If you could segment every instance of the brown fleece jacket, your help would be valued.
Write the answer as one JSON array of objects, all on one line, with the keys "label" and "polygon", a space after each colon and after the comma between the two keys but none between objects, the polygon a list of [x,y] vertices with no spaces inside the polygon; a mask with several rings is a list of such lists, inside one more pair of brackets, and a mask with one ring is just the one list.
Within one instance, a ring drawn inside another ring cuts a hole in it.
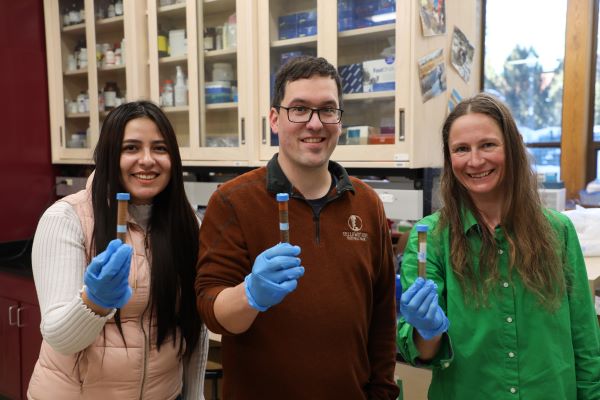
[{"label": "brown fleece jacket", "polygon": [[[197,307],[209,329],[223,335],[224,399],[299,399],[396,399],[398,391],[393,379],[396,352],[395,343],[394,263],[390,235],[382,203],[375,192],[360,180],[350,177],[340,165],[330,161],[329,168],[336,182],[319,214],[314,216],[313,210],[301,194],[294,190],[279,167],[275,156],[268,165],[244,174],[220,186],[210,199],[201,227],[198,272],[196,280]],[[232,336],[216,320],[213,308],[214,300],[221,290],[238,285],[251,270],[255,259],[259,254],[279,241],[278,209],[275,197],[276,192],[290,192],[289,212],[290,242],[301,247],[300,257],[306,274],[299,279],[298,287],[279,304],[259,314],[250,328],[242,334]]]}]

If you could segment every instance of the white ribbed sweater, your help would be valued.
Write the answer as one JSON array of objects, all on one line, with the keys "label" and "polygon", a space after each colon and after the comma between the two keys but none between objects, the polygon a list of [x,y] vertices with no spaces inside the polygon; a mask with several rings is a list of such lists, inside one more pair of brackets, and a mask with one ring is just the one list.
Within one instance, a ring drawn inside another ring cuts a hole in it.
[{"label": "white ribbed sweater", "polygon": [[[32,253],[32,268],[42,319],[40,329],[44,340],[58,352],[65,354],[74,354],[91,345],[100,333],[106,321],[113,317],[116,310],[103,317],[92,312],[83,302],[81,298],[84,272],[87,266],[85,254],[83,230],[78,217],[71,205],[60,200],[47,209],[39,221],[34,239]],[[204,374],[208,351],[208,335],[204,325],[199,343],[188,363],[184,363],[184,399],[203,399]],[[145,230],[151,214],[151,206],[138,206],[130,204],[128,210],[130,216]]]}]

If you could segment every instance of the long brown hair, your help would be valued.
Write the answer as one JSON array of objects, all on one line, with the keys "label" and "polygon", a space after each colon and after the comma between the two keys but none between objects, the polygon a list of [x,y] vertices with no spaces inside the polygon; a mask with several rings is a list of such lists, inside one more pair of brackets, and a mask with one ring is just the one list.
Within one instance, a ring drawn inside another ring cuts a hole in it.
[{"label": "long brown hair", "polygon": [[[443,139],[444,165],[441,181],[441,190],[444,206],[441,211],[440,228],[449,227],[452,268],[463,290],[464,297],[477,306],[486,304],[489,293],[499,280],[497,250],[493,232],[487,229],[482,216],[475,206],[467,190],[455,177],[452,168],[449,146],[449,135],[453,124],[459,117],[472,113],[483,114],[493,119],[500,129],[503,137],[505,157],[505,171],[502,184],[504,196],[500,224],[509,245],[509,270],[516,269],[526,287],[531,291],[550,309],[556,309],[565,289],[565,281],[562,263],[557,252],[557,239],[545,215],[537,189],[537,179],[531,168],[526,147],[508,107],[496,98],[486,93],[480,93],[459,103],[446,119],[442,129]],[[482,244],[479,256],[479,269],[475,268],[467,239],[463,231],[464,208],[471,211],[481,228]]]}]

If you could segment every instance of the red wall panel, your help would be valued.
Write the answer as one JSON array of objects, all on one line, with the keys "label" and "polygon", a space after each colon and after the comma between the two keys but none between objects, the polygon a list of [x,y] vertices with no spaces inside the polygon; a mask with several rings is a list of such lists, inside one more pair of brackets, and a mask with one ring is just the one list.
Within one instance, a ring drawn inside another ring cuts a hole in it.
[{"label": "red wall panel", "polygon": [[0,1],[0,242],[26,239],[33,236],[40,215],[55,198],[54,192],[54,181],[56,170],[51,163],[49,116],[44,23],[42,0],[20,0],[16,1]]}]

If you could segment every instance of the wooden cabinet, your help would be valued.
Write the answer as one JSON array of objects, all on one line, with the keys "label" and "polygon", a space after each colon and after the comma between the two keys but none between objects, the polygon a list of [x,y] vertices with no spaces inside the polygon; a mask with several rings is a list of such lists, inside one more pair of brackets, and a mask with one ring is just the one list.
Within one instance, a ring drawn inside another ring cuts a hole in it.
[{"label": "wooden cabinet", "polygon": [[[256,114],[254,96],[256,92],[254,47],[255,13],[251,2],[244,0],[189,0],[185,1],[163,0],[148,0],[148,40],[150,51],[150,77],[151,99],[162,106],[174,126],[183,160],[186,165],[249,165],[253,141],[250,136]],[[183,104],[171,104],[170,96],[165,102],[165,88],[168,81],[176,83],[178,67],[187,79],[187,101]],[[184,32],[186,39],[186,45],[183,51],[171,42],[174,35]],[[169,51],[160,53],[158,47],[161,30],[169,43]]]},{"label": "wooden cabinet", "polygon": [[[298,54],[311,54],[325,57],[340,69],[363,69],[363,83],[369,65],[381,66],[393,61],[393,85],[380,84],[377,91],[369,92],[366,86],[349,88],[344,95],[343,135],[332,157],[346,166],[359,167],[405,167],[414,168],[442,166],[441,126],[447,113],[449,95],[454,88],[463,96],[473,95],[479,88],[480,52],[480,0],[446,2],[446,34],[423,37],[418,1],[403,1],[301,0],[293,2],[282,0],[259,0],[259,57],[261,61],[259,70],[260,94],[260,161],[267,161],[277,150],[277,138],[270,133],[268,122],[268,113],[272,96],[270,86],[274,74],[286,57]],[[448,88],[439,95],[424,102],[420,87],[418,62],[424,57],[441,48]],[[462,30],[475,48],[470,80],[466,83],[451,66],[449,56],[454,25]],[[380,9],[374,9],[369,21],[358,23],[358,8],[369,6],[376,2]],[[297,33],[290,33],[283,28],[288,26],[288,18],[297,18]],[[316,33],[305,21],[316,17]],[[305,25],[300,25],[301,18]]]},{"label": "wooden cabinet", "polygon": [[4,396],[14,400],[26,399],[27,388],[36,362],[38,358],[42,338],[40,332],[40,326],[41,318],[33,281],[31,278],[25,278],[5,273],[0,273],[0,355],[0,397]]},{"label": "wooden cabinet", "polygon": [[[45,20],[51,128],[52,162],[57,163],[91,163],[94,149],[104,117],[109,109],[122,101],[128,101],[148,97],[148,80],[145,6],[139,0],[123,0],[115,16],[113,11],[109,14],[107,8],[109,3],[101,0],[44,0],[44,14]],[[69,15],[79,14],[77,18],[69,19]]]},{"label": "wooden cabinet", "polygon": [[[277,150],[277,136],[270,132],[268,118],[274,74],[287,58],[300,54],[321,55],[341,69],[361,68],[360,88],[349,89],[344,95],[343,135],[332,157],[348,167],[396,167],[409,168],[440,167],[442,163],[441,125],[447,113],[450,95],[454,89],[464,97],[478,92],[481,54],[481,0],[445,2],[445,35],[423,36],[419,1],[379,0],[253,0],[123,0],[123,16],[95,19],[100,0],[83,0],[86,22],[63,27],[61,20],[63,1],[45,0],[52,125],[52,153],[54,163],[89,163],[105,112],[98,112],[99,92],[108,81],[115,81],[129,100],[147,98],[161,104],[175,128],[184,164],[190,166],[262,166]],[[68,70],[68,55],[81,39],[86,40],[88,60],[94,60],[96,44],[118,42],[122,36],[126,40],[125,66],[107,68],[91,61],[85,69]],[[421,91],[419,64],[425,57],[441,49],[447,88],[425,102]],[[469,81],[464,81],[450,63],[454,27],[459,28],[475,48]],[[362,85],[368,63],[376,64],[391,61],[387,84],[372,92]],[[65,111],[64,101],[86,90],[89,94],[89,112],[72,114]],[[185,101],[175,104],[168,81],[177,86],[177,70],[181,70],[186,86]],[[358,9],[366,6],[373,8],[369,23],[353,23]],[[79,133],[87,130],[85,147],[77,148]]]}]

